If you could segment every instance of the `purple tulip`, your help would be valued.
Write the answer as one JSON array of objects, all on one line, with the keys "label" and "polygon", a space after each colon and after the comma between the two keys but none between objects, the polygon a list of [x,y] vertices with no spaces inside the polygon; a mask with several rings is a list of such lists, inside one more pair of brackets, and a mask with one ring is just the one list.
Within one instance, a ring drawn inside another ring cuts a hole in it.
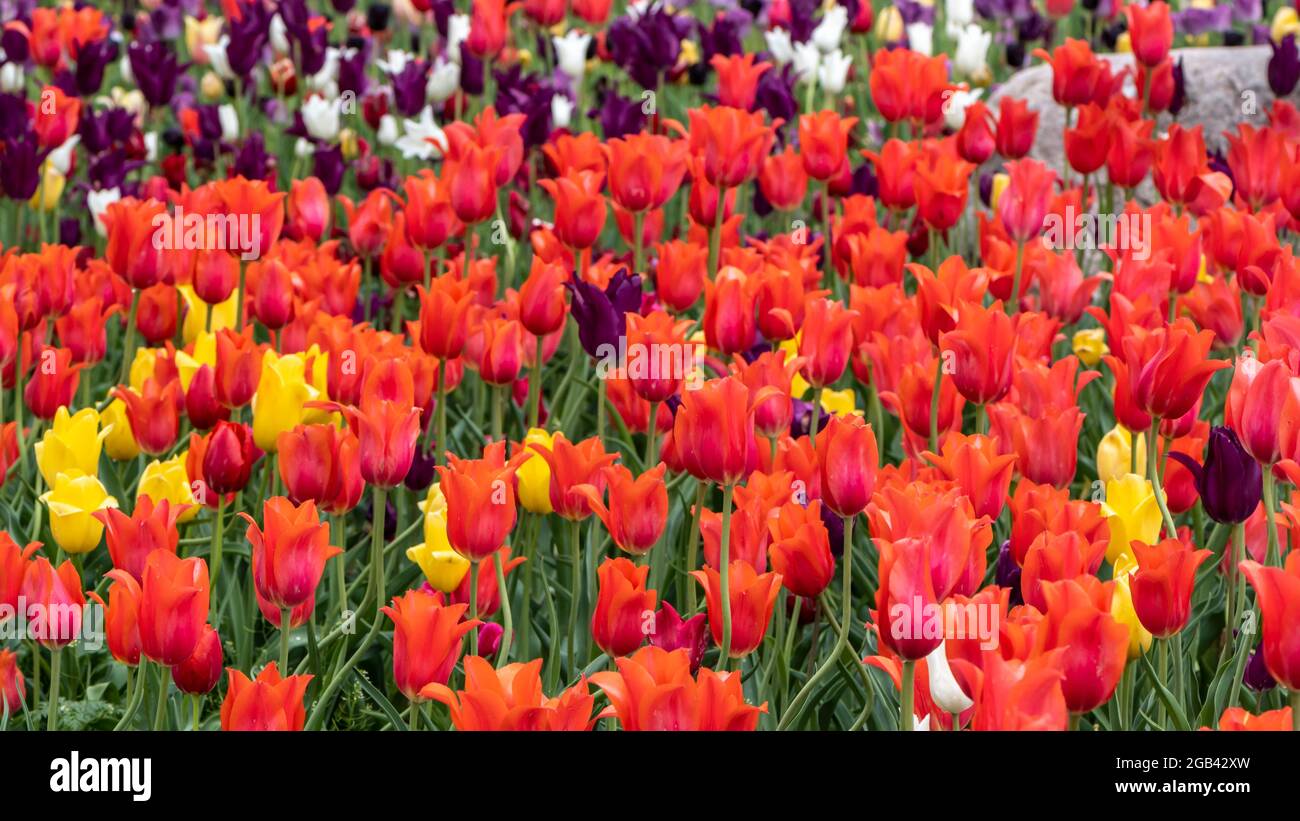
[{"label": "purple tulip", "polygon": [[103,39],[82,46],[77,59],[75,74],[76,86],[81,97],[96,94],[102,86],[106,67],[118,58],[118,45],[109,39]]},{"label": "purple tulip", "polygon": [[662,4],[655,4],[635,17],[622,16],[612,23],[606,37],[606,45],[615,63],[624,69],[633,80],[646,89],[658,89],[664,72],[677,63],[683,39],[691,33],[692,19],[685,16],[678,16],[668,13]]},{"label": "purple tulip", "polygon": [[1267,65],[1267,73],[1269,85],[1274,94],[1279,97],[1290,95],[1300,80],[1300,51],[1297,47],[1295,34],[1287,34],[1279,45],[1271,42],[1272,54]]},{"label": "purple tulip", "polygon": [[1241,445],[1235,432],[1226,427],[1218,426],[1211,429],[1203,465],[1197,464],[1190,456],[1172,451],[1170,456],[1185,466],[1193,475],[1196,487],[1206,513],[1216,522],[1234,524],[1246,521],[1259,505],[1262,492],[1262,476],[1260,466]]},{"label": "purple tulip", "polygon": [[626,335],[626,313],[639,310],[642,299],[642,283],[639,275],[629,276],[626,268],[622,268],[612,277],[604,290],[575,276],[566,284],[573,296],[571,311],[578,325],[580,342],[584,350],[593,357],[602,356],[609,345],[617,351],[620,339]]},{"label": "purple tulip", "polygon": [[605,140],[624,137],[629,134],[639,133],[643,128],[646,115],[639,101],[622,97],[614,89],[609,89],[601,99],[600,107],[589,112],[589,116],[599,121]]},{"label": "purple tulip", "polygon": [[29,200],[36,192],[39,182],[39,169],[50,151],[40,147],[33,133],[27,133],[15,139],[5,141],[3,154],[4,162],[0,164],[0,186],[9,198],[22,201]]},{"label": "purple tulip", "polygon": [[318,148],[314,155],[313,164],[313,175],[320,180],[329,194],[333,196],[340,190],[346,166],[339,146]]},{"label": "purple tulip", "polygon": [[1011,606],[1017,606],[1024,603],[1021,590],[1021,569],[1015,560],[1010,548],[1010,541],[1008,540],[1001,545],[995,571],[995,582],[1000,587],[1009,588],[1011,592],[1009,602]]},{"label": "purple tulip", "polygon": [[178,64],[176,56],[164,42],[154,42],[150,43],[132,42],[127,49],[132,73],[141,92],[149,104],[154,107],[162,107],[168,105],[175,91],[176,78],[185,69]]},{"label": "purple tulip", "polygon": [[399,113],[408,118],[416,117],[425,106],[429,67],[427,62],[423,60],[408,61],[399,73],[391,76],[392,81],[394,106]]}]

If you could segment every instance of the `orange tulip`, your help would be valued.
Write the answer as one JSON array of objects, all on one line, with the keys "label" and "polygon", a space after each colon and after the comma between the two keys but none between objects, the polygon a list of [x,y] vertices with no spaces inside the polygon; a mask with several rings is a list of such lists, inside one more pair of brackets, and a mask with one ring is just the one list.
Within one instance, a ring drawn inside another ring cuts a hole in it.
[{"label": "orange tulip", "polygon": [[590,507],[605,526],[618,549],[637,556],[645,555],[656,545],[666,525],[668,510],[668,497],[663,478],[667,467],[662,462],[634,479],[630,470],[621,465],[613,464],[600,469],[609,490],[609,507],[602,502],[599,490],[594,485],[577,485],[574,490],[584,493]]},{"label": "orange tulip", "polygon": [[596,722],[591,714],[595,702],[584,678],[557,697],[546,698],[541,685],[541,658],[525,663],[513,663],[494,670],[488,662],[476,655],[465,658],[465,688],[454,692],[442,684],[431,684],[422,691],[421,696],[448,705],[452,726],[461,731],[589,731]]},{"label": "orange tulip", "polygon": [[1036,656],[1026,660],[1006,659],[995,649],[984,654],[983,685],[971,730],[1067,730],[1069,716],[1062,686],[1062,674],[1055,656]]},{"label": "orange tulip", "polygon": [[674,420],[673,441],[687,470],[698,479],[725,485],[735,484],[748,472],[751,451],[754,447],[754,402],[743,382],[733,376],[708,381],[700,389],[686,392]]},{"label": "orange tulip", "polygon": [[133,512],[129,516],[115,507],[97,511],[93,515],[104,524],[108,549],[114,568],[124,571],[138,582],[142,580],[147,557],[156,550],[161,549],[176,554],[179,541],[179,533],[176,526],[179,517],[189,506],[174,504],[165,499],[155,504],[147,494],[138,498]]},{"label": "orange tulip", "polygon": [[711,185],[724,189],[734,188],[756,177],[774,139],[774,127],[764,124],[764,112],[749,112],[726,106],[703,106],[688,111],[690,126],[690,144],[692,152],[702,158],[704,176]]},{"label": "orange tulip", "polygon": [[1135,541],[1131,543],[1139,567],[1130,582],[1134,610],[1143,626],[1157,638],[1167,638],[1183,629],[1190,615],[1191,597],[1197,569],[1213,552],[1208,550],[1193,550],[1191,545],[1180,540],[1171,538],[1154,545]]},{"label": "orange tulip", "polygon": [[800,207],[805,198],[808,184],[808,175],[804,168],[803,160],[793,146],[787,145],[782,152],[770,154],[764,160],[758,179],[762,195],[772,207],[779,211],[793,211]]},{"label": "orange tulip", "polygon": [[1227,707],[1219,719],[1217,729],[1221,731],[1293,731],[1293,709],[1289,707],[1264,712],[1254,716],[1241,707]]},{"label": "orange tulip", "polygon": [[754,105],[759,79],[773,65],[767,61],[756,62],[755,54],[733,55],[715,54],[710,60],[710,66],[716,71],[718,79],[718,97],[721,105],[749,111]]},{"label": "orange tulip", "polygon": [[1016,340],[1016,321],[1004,313],[1001,302],[994,302],[989,308],[963,301],[956,310],[957,316],[954,328],[940,336],[940,347],[944,354],[953,357],[951,378],[958,390],[967,400],[977,404],[985,404],[1002,399],[1011,388]]},{"label": "orange tulip", "polygon": [[800,339],[799,353],[803,363],[799,369],[805,380],[817,390],[836,382],[843,373],[849,359],[852,340],[852,325],[858,315],[856,311],[847,309],[837,300],[818,297],[808,299]]},{"label": "orange tulip", "polygon": [[19,668],[17,654],[13,651],[6,649],[0,649],[0,709],[7,709],[8,715],[17,715],[22,709],[22,705],[26,703],[27,693],[24,676]]},{"label": "orange tulip", "polygon": [[284,497],[278,496],[265,501],[263,507],[263,524],[260,528],[252,517],[241,511],[239,515],[250,523],[245,536],[253,547],[253,580],[262,596],[279,609],[291,609],[301,604],[314,595],[327,561],[344,551],[329,544],[329,524],[320,522],[315,503],[310,500],[297,506]]},{"label": "orange tulip", "polygon": [[670,651],[651,646],[643,648],[631,656],[614,659],[618,671],[602,671],[591,675],[591,682],[603,690],[610,701],[609,715],[616,716],[623,730],[675,730],[694,731],[755,730],[760,713],[766,712],[766,704],[756,707],[746,704],[739,673],[716,673],[707,668],[700,669],[697,677],[691,675],[689,651],[685,649]]},{"label": "orange tulip", "polygon": [[[787,360],[786,353],[781,350],[762,353],[750,363],[738,354],[734,355],[732,369],[734,375],[744,383],[750,392],[751,402],[755,402],[755,429],[758,434],[770,439],[786,434],[789,430],[793,413],[793,407],[790,395],[790,385],[800,363],[797,358]],[[762,390],[766,398],[760,401],[756,398]]]},{"label": "orange tulip", "polygon": [[341,408],[358,440],[359,469],[362,477],[373,486],[384,488],[395,487],[403,481],[410,469],[419,435],[421,410],[414,402],[414,381],[409,367],[400,360],[388,360],[367,371],[363,384],[361,407],[349,406]]},{"label": "orange tulip", "polygon": [[875,434],[870,425],[857,416],[833,416],[824,430],[818,435],[816,445],[820,476],[821,497],[828,507],[842,517],[852,517],[863,511],[871,499],[879,463],[879,454]]},{"label": "orange tulip", "polygon": [[1124,669],[1129,643],[1129,627],[1117,621],[1111,614],[1112,583],[1103,584],[1091,576],[1079,579],[1044,583],[1042,590],[1047,617],[1040,626],[1037,642],[1042,651],[1063,650],[1058,663],[1063,674],[1062,689],[1067,707],[1075,714],[1086,713],[1104,704],[1113,695]]},{"label": "orange tulip", "polygon": [[769,553],[773,568],[779,574],[786,589],[796,596],[815,599],[824,591],[834,577],[835,561],[830,549],[828,530],[821,520],[821,501],[813,500],[806,507],[795,502],[787,502],[776,511],[776,516],[767,520],[771,538]]},{"label": "orange tulip", "polygon": [[[999,517],[1007,499],[1016,456],[1012,454],[999,454],[992,439],[981,435],[966,436],[954,432],[945,439],[939,454],[926,452],[921,456],[934,465],[945,478],[956,483],[971,501],[976,515],[995,520]],[[1072,440],[1070,447],[1076,446]]]},{"label": "orange tulip", "polygon": [[1264,661],[1270,675],[1293,692],[1300,690],[1300,551],[1293,551],[1287,555],[1284,568],[1266,567],[1253,560],[1241,562],[1240,567],[1255,590],[1258,604],[1262,617]]},{"label": "orange tulip", "polygon": [[298,731],[303,729],[306,716],[304,701],[305,692],[313,676],[301,675],[281,676],[276,662],[270,662],[253,681],[235,668],[228,668],[228,689],[220,711],[220,726],[223,731]]},{"label": "orange tulip", "polygon": [[[730,658],[742,658],[757,649],[765,637],[772,612],[782,581],[781,574],[773,572],[759,574],[750,563],[739,559],[729,563],[729,591],[731,622]],[[705,590],[709,624],[715,643],[723,645],[723,604],[720,572],[711,566],[690,573]]]},{"label": "orange tulip", "polygon": [[1171,325],[1151,331],[1135,326],[1124,340],[1125,362],[1131,370],[1131,389],[1136,406],[1152,416],[1169,419],[1182,417],[1198,402],[1213,374],[1223,368],[1231,367],[1230,363],[1209,358],[1209,350],[1214,340],[1213,330],[1198,330],[1187,317],[1181,317]]},{"label": "orange tulip", "polygon": [[159,230],[167,208],[155,199],[139,200],[128,197],[110,204],[102,216],[107,236],[105,257],[114,273],[128,282],[135,289],[145,289],[157,284],[163,276],[162,254],[154,245],[155,232]]},{"label": "orange tulip", "polygon": [[392,606],[381,609],[394,623],[394,681],[399,691],[413,702],[424,701],[422,690],[431,684],[445,685],[460,656],[464,635],[482,623],[477,619],[463,619],[468,605],[442,606],[440,596],[418,590],[408,590],[402,597],[393,597]]},{"label": "orange tulip", "polygon": [[178,664],[189,658],[202,635],[209,610],[209,582],[207,564],[200,558],[182,559],[165,550],[155,550],[146,558],[142,581],[139,611],[139,627],[142,653],[149,659],[167,666]]},{"label": "orange tulip", "polygon": [[421,348],[427,353],[442,360],[453,359],[460,356],[464,349],[468,332],[468,318],[474,295],[465,281],[449,276],[442,276],[433,279],[428,289],[419,286],[420,300],[420,323],[418,340]]},{"label": "orange tulip", "polygon": [[139,664],[141,655],[141,643],[138,619],[142,592],[140,585],[134,577],[124,570],[118,569],[105,575],[114,581],[108,591],[107,605],[97,592],[89,596],[105,609],[104,626],[109,650],[114,659],[123,664],[134,667]]},{"label": "orange tulip", "polygon": [[438,466],[437,470],[447,505],[448,540],[456,551],[471,561],[481,561],[494,553],[501,547],[514,525],[516,518],[515,494],[513,478],[517,463],[507,463],[505,457],[505,441],[487,444],[480,459],[463,459],[448,453],[449,466]]},{"label": "orange tulip", "polygon": [[630,212],[639,213],[660,208],[676,193],[686,173],[690,146],[684,141],[675,141],[658,134],[639,133],[622,138],[614,138],[607,141],[605,149],[608,157],[608,180],[611,197],[615,203]]},{"label": "orange tulip", "polygon": [[804,169],[811,178],[825,182],[836,176],[847,161],[847,150],[848,138],[858,121],[856,117],[841,118],[837,112],[827,109],[815,113],[802,115],[798,122],[799,145]]},{"label": "orange tulip", "polygon": [[654,616],[657,591],[645,589],[650,569],[648,565],[639,566],[625,558],[605,559],[597,570],[599,588],[591,623],[592,634],[596,644],[611,658],[628,655],[643,643],[647,634],[647,616]]},{"label": "orange tulip", "polygon": [[678,392],[685,377],[693,365],[694,346],[688,344],[684,332],[693,324],[686,320],[679,321],[663,311],[652,311],[646,314],[626,313],[626,332],[628,356],[627,375],[633,389],[639,396],[650,402],[663,402]]},{"label": "orange tulip", "polygon": [[606,453],[600,438],[591,437],[578,443],[572,443],[561,433],[556,433],[551,446],[541,443],[529,443],[529,447],[545,460],[550,469],[549,495],[554,512],[563,518],[573,521],[582,521],[592,514],[591,497],[593,488],[596,499],[602,494],[606,483],[605,468],[619,458],[617,454]]}]

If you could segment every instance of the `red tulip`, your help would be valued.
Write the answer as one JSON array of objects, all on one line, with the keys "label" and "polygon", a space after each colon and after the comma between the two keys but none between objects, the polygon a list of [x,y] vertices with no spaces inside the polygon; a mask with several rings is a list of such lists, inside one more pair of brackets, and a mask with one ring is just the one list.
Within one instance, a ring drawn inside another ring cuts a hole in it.
[{"label": "red tulip", "polygon": [[166,550],[154,550],[146,559],[141,588],[139,627],[142,653],[149,659],[167,666],[180,664],[192,655],[206,625],[210,594],[207,564],[199,558],[182,559]]},{"label": "red tulip", "polygon": [[343,552],[341,548],[329,545],[329,524],[320,522],[315,503],[309,501],[297,506],[284,497],[276,496],[263,503],[263,524],[260,528],[254,519],[246,513],[238,513],[250,524],[245,535],[253,548],[253,580],[258,590],[267,601],[280,609],[293,608],[308,600],[315,592],[327,561]]},{"label": "red tulip", "polygon": [[392,606],[381,609],[394,623],[394,652],[393,661],[394,681],[398,690],[413,702],[424,701],[421,690],[431,684],[445,685],[460,656],[465,634],[483,622],[476,619],[463,619],[468,606],[461,604],[443,606],[441,596],[417,590],[408,590],[402,597],[393,597]]},{"label": "red tulip", "polygon": [[654,624],[646,619],[655,613],[656,591],[645,589],[650,569],[648,565],[638,566],[628,559],[619,557],[605,560],[598,569],[599,590],[592,617],[591,628],[595,643],[611,658],[628,655],[643,643],[648,633],[647,626]]},{"label": "red tulip", "polygon": [[223,731],[301,731],[307,718],[303,698],[313,675],[301,675],[281,676],[276,662],[272,662],[260,672],[254,681],[237,670],[228,667],[228,690],[221,707],[220,722]]}]

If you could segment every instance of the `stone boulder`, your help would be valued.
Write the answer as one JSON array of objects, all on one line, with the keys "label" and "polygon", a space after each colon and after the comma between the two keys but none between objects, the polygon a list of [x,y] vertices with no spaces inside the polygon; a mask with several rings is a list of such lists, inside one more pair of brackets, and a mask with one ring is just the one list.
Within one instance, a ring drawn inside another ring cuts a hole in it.
[{"label": "stone boulder", "polygon": [[[1202,123],[1207,146],[1210,150],[1226,150],[1225,131],[1234,132],[1240,123],[1265,124],[1274,96],[1268,85],[1267,66],[1272,50],[1265,46],[1188,48],[1173,50],[1174,60],[1182,60],[1186,101],[1176,120],[1163,113],[1159,122],[1162,130],[1173,120],[1186,128]],[[990,95],[990,109],[996,113],[998,100],[1005,96],[1025,99],[1031,108],[1039,113],[1039,125],[1032,156],[1059,170],[1063,160],[1062,134],[1065,110],[1054,101],[1051,91],[1052,73],[1051,66],[1040,61],[1035,65],[1016,73]],[[1102,54],[1117,71],[1133,65],[1131,54]],[[1133,80],[1127,80],[1127,93],[1133,94]]]}]

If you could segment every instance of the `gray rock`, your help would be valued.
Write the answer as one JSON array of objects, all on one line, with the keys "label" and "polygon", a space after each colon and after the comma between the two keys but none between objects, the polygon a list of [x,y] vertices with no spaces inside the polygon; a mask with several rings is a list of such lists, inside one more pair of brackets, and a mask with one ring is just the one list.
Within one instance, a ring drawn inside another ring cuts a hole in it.
[{"label": "gray rock", "polygon": [[[1174,121],[1187,128],[1203,123],[1207,147],[1211,150],[1226,150],[1223,132],[1234,132],[1241,121],[1261,125],[1267,122],[1266,114],[1274,99],[1267,80],[1267,64],[1272,50],[1265,46],[1217,47],[1178,49],[1173,51],[1174,60],[1182,60],[1186,101],[1176,120],[1163,113],[1158,123],[1161,131]],[[1058,170],[1062,168],[1063,154],[1062,136],[1065,110],[1054,101],[1051,91],[1052,75],[1050,65],[1039,61],[1036,65],[1018,72],[990,95],[990,109],[996,113],[998,101],[1004,96],[1025,99],[1031,108],[1039,113],[1039,128],[1031,155]],[[1131,54],[1100,55],[1110,61],[1116,71],[1133,65]],[[1126,82],[1126,93],[1133,94],[1133,79]],[[1294,93],[1289,99],[1295,103]]]}]

